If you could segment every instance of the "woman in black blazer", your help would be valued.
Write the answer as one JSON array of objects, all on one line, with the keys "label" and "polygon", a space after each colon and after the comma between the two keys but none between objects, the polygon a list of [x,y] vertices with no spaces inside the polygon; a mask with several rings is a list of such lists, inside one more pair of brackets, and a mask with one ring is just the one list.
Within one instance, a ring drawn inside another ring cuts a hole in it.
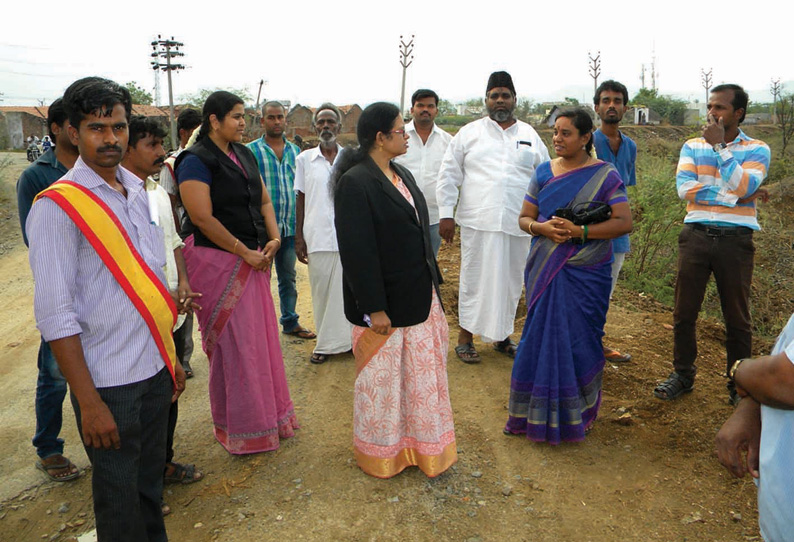
[{"label": "woman in black blazer", "polygon": [[334,172],[335,224],[343,270],[345,315],[353,325],[353,349],[357,364],[354,409],[354,446],[357,462],[365,473],[387,479],[413,464],[432,477],[444,472],[457,458],[446,371],[448,328],[439,296],[439,273],[429,238],[429,220],[425,199],[408,170],[392,162],[393,158],[406,152],[407,138],[398,108],[391,104],[377,102],[364,109],[357,126],[358,149],[344,151]]}]

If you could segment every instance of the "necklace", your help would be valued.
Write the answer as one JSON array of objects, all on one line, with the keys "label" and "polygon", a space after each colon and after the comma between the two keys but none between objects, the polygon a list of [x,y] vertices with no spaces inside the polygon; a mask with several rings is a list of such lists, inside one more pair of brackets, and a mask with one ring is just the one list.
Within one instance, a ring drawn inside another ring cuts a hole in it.
[{"label": "necklace", "polygon": [[566,167],[563,163],[563,159],[561,158],[559,159],[558,164],[559,168],[566,172],[579,168],[585,165],[591,158],[588,154],[583,161],[575,165],[570,167]]}]

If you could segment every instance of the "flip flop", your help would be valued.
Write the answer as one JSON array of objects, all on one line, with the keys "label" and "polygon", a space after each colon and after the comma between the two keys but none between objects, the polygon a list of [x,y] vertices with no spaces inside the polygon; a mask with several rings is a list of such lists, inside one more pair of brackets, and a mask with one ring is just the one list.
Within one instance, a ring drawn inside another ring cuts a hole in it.
[{"label": "flip flop", "polygon": [[297,337],[304,340],[316,338],[316,334],[309,330],[300,326],[288,332],[283,330],[283,334]]},{"label": "flip flop", "polygon": [[[62,456],[63,460],[56,463],[45,465],[40,460],[35,463],[36,468],[44,472],[51,481],[60,482],[64,482],[76,479],[81,475],[78,468],[68,459]],[[57,476],[48,471],[53,470],[66,469],[70,469],[74,468],[74,472],[60,476]]]},{"label": "flip flop", "polygon": [[503,353],[514,359],[517,351],[517,344],[508,337],[502,341],[497,342],[493,344],[494,349],[498,352]]},{"label": "flip flop", "polygon": [[317,353],[313,353],[310,358],[310,362],[314,364],[322,364],[326,362],[330,357],[330,355]]}]

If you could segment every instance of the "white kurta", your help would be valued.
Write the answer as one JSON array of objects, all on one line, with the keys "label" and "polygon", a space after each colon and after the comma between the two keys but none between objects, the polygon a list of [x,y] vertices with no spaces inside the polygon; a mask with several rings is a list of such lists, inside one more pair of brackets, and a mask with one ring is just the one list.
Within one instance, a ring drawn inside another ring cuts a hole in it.
[{"label": "white kurta", "polygon": [[[309,277],[312,297],[313,313],[317,334],[317,339],[314,352],[318,354],[335,354],[349,351],[352,347],[352,326],[344,316],[342,270],[334,224],[334,210],[329,185],[332,166],[320,152],[320,147],[302,152],[297,158],[294,185],[295,191],[304,193],[304,221],[302,234],[307,245]],[[342,153],[339,146],[336,158]]]},{"label": "white kurta", "polygon": [[407,168],[412,174],[424,196],[427,204],[430,225],[439,224],[439,211],[437,201],[436,191],[439,172],[446,150],[451,140],[452,136],[434,124],[433,129],[425,143],[416,131],[413,120],[404,126],[406,133],[409,137],[407,153],[394,158],[395,162]]},{"label": "white kurta", "polygon": [[440,170],[437,191],[440,218],[451,218],[456,204],[455,218],[461,229],[461,260],[459,302],[459,320],[461,327],[487,341],[503,340],[513,333],[516,307],[521,294],[523,271],[529,249],[529,236],[518,228],[518,219],[526,191],[535,168],[550,158],[545,145],[532,127],[520,120],[505,130],[489,117],[465,125],[452,140],[447,150]]}]

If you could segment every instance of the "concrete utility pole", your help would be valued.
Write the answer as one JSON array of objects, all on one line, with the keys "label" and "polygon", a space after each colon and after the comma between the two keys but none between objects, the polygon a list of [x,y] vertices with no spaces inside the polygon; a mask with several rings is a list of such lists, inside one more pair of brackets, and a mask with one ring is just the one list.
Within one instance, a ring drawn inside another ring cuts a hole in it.
[{"label": "concrete utility pole", "polygon": [[712,68],[708,68],[710,69],[706,72],[705,69],[701,69],[701,83],[705,90],[706,94],[705,93],[706,100],[704,101],[708,104],[709,95],[709,91],[712,86]]},{"label": "concrete utility pole", "polygon": [[781,94],[781,87],[780,78],[776,79],[772,79],[771,82],[770,91],[773,97],[773,101],[772,122],[776,124],[777,120],[776,110],[777,102]]},{"label": "concrete utility pole", "polygon": [[645,77],[646,71],[645,64],[641,64],[641,73],[640,77],[641,85],[641,89],[645,89]]},{"label": "concrete utility pole", "polygon": [[406,77],[407,68],[411,65],[414,58],[412,54],[414,45],[414,39],[415,35],[412,34],[409,43],[405,42],[402,35],[400,37],[400,63],[402,67],[402,86],[400,104],[400,114],[404,116],[405,89]]},{"label": "concrete utility pole", "polygon": [[589,62],[589,72],[594,81],[594,95],[597,90],[598,84],[598,78],[601,72],[600,50],[599,50],[594,58],[590,52],[588,52]]},{"label": "concrete utility pole", "polygon": [[[180,52],[179,48],[184,46],[183,43],[175,41],[173,36],[169,39],[162,39],[161,35],[157,35],[157,40],[151,42],[152,50],[151,57],[155,58],[151,63],[153,69],[166,71],[168,79],[169,107],[170,124],[171,146],[178,145],[178,137],[176,127],[176,121],[174,107],[172,79],[171,71],[185,69],[185,65],[172,63],[172,58],[183,57],[184,53]],[[161,62],[158,58],[165,58],[165,63]]]}]

